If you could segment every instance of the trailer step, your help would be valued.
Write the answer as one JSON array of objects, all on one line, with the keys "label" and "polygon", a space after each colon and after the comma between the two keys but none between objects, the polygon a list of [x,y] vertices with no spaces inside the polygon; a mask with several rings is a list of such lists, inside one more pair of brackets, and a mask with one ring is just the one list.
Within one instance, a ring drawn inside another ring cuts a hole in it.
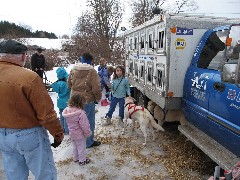
[{"label": "trailer step", "polygon": [[238,162],[240,162],[240,158],[239,158],[235,155],[206,134],[196,128],[196,127],[189,123],[185,124],[187,125],[179,125],[178,128],[180,132],[184,135],[199,148],[215,162],[223,169],[228,169],[228,170],[232,169],[234,165]]}]

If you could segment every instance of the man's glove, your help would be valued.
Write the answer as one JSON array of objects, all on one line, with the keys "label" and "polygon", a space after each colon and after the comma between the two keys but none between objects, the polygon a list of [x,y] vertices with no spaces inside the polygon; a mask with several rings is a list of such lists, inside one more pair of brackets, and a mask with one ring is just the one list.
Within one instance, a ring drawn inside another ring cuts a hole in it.
[{"label": "man's glove", "polygon": [[58,142],[55,138],[54,141],[55,142],[50,145],[53,146],[55,148],[56,148],[60,145],[62,141]]},{"label": "man's glove", "polygon": [[55,135],[54,139],[54,143],[53,143],[50,145],[54,147],[54,148],[58,147],[61,143],[63,139],[64,136],[62,132],[61,134],[59,134]]}]

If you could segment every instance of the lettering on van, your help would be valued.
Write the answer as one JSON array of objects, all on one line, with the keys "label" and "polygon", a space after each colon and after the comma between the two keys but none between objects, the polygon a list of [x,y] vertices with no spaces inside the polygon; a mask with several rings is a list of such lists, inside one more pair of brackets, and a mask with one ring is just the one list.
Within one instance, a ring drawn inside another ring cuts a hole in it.
[{"label": "lettering on van", "polygon": [[176,49],[184,49],[186,47],[186,43],[185,39],[181,38],[177,38],[175,42],[175,45]]},{"label": "lettering on van", "polygon": [[193,35],[193,29],[181,28],[177,28],[176,36],[177,35]]},{"label": "lettering on van", "polygon": [[[227,99],[238,102],[239,104],[240,100],[240,91],[238,94],[237,91],[233,89],[229,89],[228,92]],[[240,108],[240,106],[233,103],[232,104],[231,102],[230,107],[233,107],[239,110]]]},{"label": "lettering on van", "polygon": [[206,89],[207,81],[208,77],[204,77],[203,79],[203,75],[197,76],[196,73],[197,75],[196,71],[194,74],[194,78],[191,79],[192,83],[191,91],[191,95],[195,97],[197,99],[204,101],[205,99],[206,93]]},{"label": "lettering on van", "polygon": [[239,110],[240,108],[240,106],[235,105],[237,104],[231,103],[231,105],[230,106],[235,108]]}]

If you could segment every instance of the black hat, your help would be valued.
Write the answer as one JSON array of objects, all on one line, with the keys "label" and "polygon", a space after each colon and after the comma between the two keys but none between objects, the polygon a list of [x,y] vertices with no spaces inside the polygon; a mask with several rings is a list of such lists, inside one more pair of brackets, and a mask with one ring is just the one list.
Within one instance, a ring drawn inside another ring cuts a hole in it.
[{"label": "black hat", "polygon": [[40,54],[43,50],[43,49],[39,47],[38,49],[37,47],[37,50]]},{"label": "black hat", "polygon": [[10,40],[5,40],[1,42],[0,43],[0,53],[18,54],[20,54],[24,53],[28,50],[27,46],[26,46],[23,44],[17,41],[9,39]]}]

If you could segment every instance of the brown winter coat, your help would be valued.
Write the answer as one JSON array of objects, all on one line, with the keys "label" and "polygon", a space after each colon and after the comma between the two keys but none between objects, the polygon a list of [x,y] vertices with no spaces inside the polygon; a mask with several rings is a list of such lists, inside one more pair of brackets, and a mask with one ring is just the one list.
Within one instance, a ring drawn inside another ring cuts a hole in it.
[{"label": "brown winter coat", "polygon": [[19,129],[36,127],[41,126],[45,127],[53,136],[63,133],[63,130],[60,124],[60,122],[54,109],[53,103],[43,83],[41,78],[34,72],[30,70],[24,68],[18,65],[7,62],[0,62],[0,124],[0,128],[14,128]]},{"label": "brown winter coat", "polygon": [[71,87],[71,96],[75,94],[79,94],[83,96],[85,99],[85,103],[88,103],[101,100],[101,87],[99,77],[95,69],[91,65],[83,63],[79,63],[75,65],[74,66],[70,73],[68,80],[68,85],[70,89]]}]

